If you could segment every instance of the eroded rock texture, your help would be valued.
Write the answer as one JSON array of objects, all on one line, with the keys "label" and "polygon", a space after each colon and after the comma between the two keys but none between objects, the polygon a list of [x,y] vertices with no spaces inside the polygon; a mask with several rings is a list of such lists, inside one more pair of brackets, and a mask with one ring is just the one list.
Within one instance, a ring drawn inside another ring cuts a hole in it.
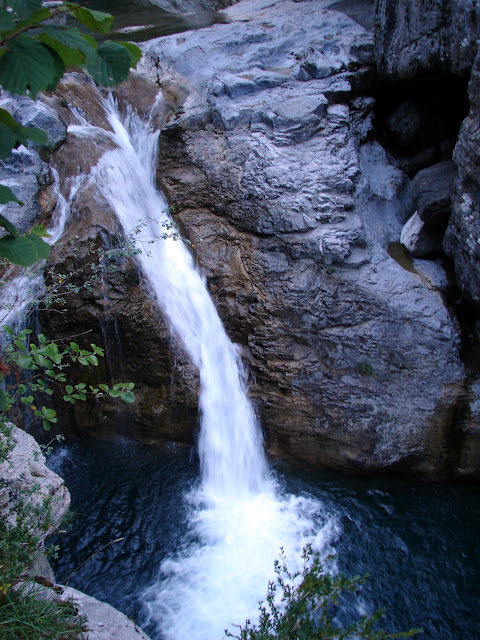
[{"label": "eroded rock texture", "polygon": [[[472,306],[463,314],[467,339],[464,344],[463,355],[469,371],[465,386],[470,398],[462,410],[455,413],[455,418],[469,434],[467,440],[474,444],[465,444],[465,455],[470,459],[466,466],[471,469],[473,459],[477,456],[480,425],[474,397],[478,388],[478,374],[479,364],[472,336],[478,333],[478,317],[480,306],[480,229],[479,224],[480,206],[480,138],[479,129],[480,107],[480,66],[478,44],[480,33],[480,4],[475,0],[444,0],[437,2],[401,0],[394,3],[387,0],[377,0],[375,4],[376,12],[376,55],[379,71],[383,78],[390,83],[405,80],[415,87],[430,86],[434,77],[438,88],[446,87],[445,101],[451,105],[462,102],[462,90],[456,79],[457,90],[450,91],[452,76],[468,80],[468,104],[452,156],[457,168],[451,200],[451,216],[443,242],[443,249],[448,256],[453,259],[456,279],[465,298]],[[438,160],[431,148],[421,151],[421,168]],[[424,220],[422,234],[428,223]],[[428,241],[436,239],[430,234]],[[443,102],[439,99],[439,110]]]},{"label": "eroded rock texture", "polygon": [[443,71],[469,76],[471,68],[477,52],[477,40],[479,36],[479,10],[477,0],[395,0],[375,0],[376,22],[376,58],[380,75],[395,80],[415,78],[426,73]]},{"label": "eroded rock texture", "polygon": [[180,86],[184,96],[173,120],[161,135],[158,178],[195,245],[200,267],[233,339],[241,343],[252,374],[252,392],[271,449],[320,464],[352,470],[378,469],[397,466],[436,471],[458,463],[447,458],[450,418],[462,377],[455,328],[439,294],[418,275],[402,268],[386,251],[391,242],[399,239],[402,225],[414,211],[405,174],[390,164],[383,148],[370,140],[373,101],[367,96],[376,78],[372,35],[344,14],[329,10],[329,2],[273,4],[254,0],[239,3],[226,11],[230,24],[148,43],[147,56],[157,68],[160,86]]},{"label": "eroded rock texture", "polygon": [[469,94],[471,105],[470,113],[462,125],[454,155],[458,168],[458,176],[453,197],[452,215],[444,242],[444,247],[447,254],[453,258],[458,282],[465,296],[479,309],[480,305],[480,120],[480,51],[474,65],[469,86]]},{"label": "eroded rock texture", "polygon": [[376,0],[376,57],[380,74],[389,81],[408,80],[420,83],[429,75],[447,72],[470,79],[469,90],[470,112],[462,124],[454,156],[459,171],[453,196],[451,220],[444,243],[445,252],[454,260],[457,279],[465,296],[478,308],[480,304],[480,292],[478,286],[480,279],[480,263],[479,256],[480,230],[478,225],[480,172],[479,168],[480,140],[478,123],[480,115],[480,98],[478,48],[478,40],[480,36],[480,8],[477,0],[442,0],[437,2],[402,0],[394,3],[387,0]]},{"label": "eroded rock texture", "polygon": [[[240,344],[251,375],[251,392],[271,451],[354,472],[398,468],[433,473],[478,474],[478,403],[475,382],[466,385],[456,325],[443,301],[444,275],[438,262],[412,261],[398,250],[401,230],[416,208],[408,176],[445,157],[394,163],[376,139],[373,124],[378,77],[368,16],[369,4],[321,0],[306,2],[245,0],[225,10],[226,23],[145,43],[143,74],[160,87],[164,100],[155,107],[154,121],[162,128],[157,177],[194,248],[198,263],[231,337]],[[69,315],[50,314],[41,318],[47,330],[68,337],[90,329],[87,340],[109,345],[108,358],[115,376],[136,382],[138,402],[125,417],[114,404],[101,408],[76,405],[74,421],[89,431],[113,428],[123,418],[135,421],[145,436],[189,441],[195,428],[197,379],[177,344],[172,351],[169,332],[132,257],[119,257],[117,271],[107,273],[69,303]],[[56,273],[68,273],[90,260],[90,250],[117,245],[121,234],[106,203],[87,180],[72,196],[70,222],[62,245],[55,250]],[[61,173],[58,186],[65,196],[72,192],[72,176],[88,173],[110,142],[90,144],[69,136],[53,160]],[[63,84],[55,107],[67,123],[73,107],[80,107],[92,124],[109,129],[93,86],[80,76]],[[137,76],[131,85],[119,88],[118,95],[147,112],[154,104],[155,88]],[[393,115],[387,126],[396,130]]]}]

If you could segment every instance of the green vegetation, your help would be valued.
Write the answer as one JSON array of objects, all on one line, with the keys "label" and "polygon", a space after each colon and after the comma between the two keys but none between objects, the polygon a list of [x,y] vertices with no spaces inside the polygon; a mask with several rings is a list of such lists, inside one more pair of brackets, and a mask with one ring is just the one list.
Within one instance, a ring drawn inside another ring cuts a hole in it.
[{"label": "green vegetation", "polygon": [[[69,24],[69,20],[74,19],[92,31],[102,35],[108,33],[114,18],[109,14],[91,10],[70,2],[64,2],[51,7],[42,6],[42,0],[4,0],[0,4],[0,86],[13,94],[29,96],[34,99],[41,91],[54,90],[68,68],[83,68],[101,85],[110,87],[126,80],[131,67],[135,67],[141,56],[141,50],[133,43],[105,41],[100,44],[90,35]],[[0,256],[15,264],[29,266],[49,256],[50,246],[41,239],[47,235],[44,226],[35,227],[25,234],[21,234],[12,223],[0,214],[0,226],[7,232],[0,240]],[[40,145],[48,144],[48,135],[43,131],[33,127],[24,127],[14,119],[8,111],[0,108],[0,159],[9,158],[12,150],[29,142]],[[7,185],[0,185],[0,204],[11,202],[22,203]]]},{"label": "green vegetation", "polygon": [[357,371],[360,375],[365,376],[371,376],[375,374],[374,368],[371,364],[365,361],[357,363],[356,368]]},{"label": "green vegetation", "polygon": [[369,640],[381,640],[411,637],[423,631],[420,629],[413,629],[406,632],[390,633],[383,630],[375,630],[383,613],[382,609],[370,616],[365,615],[345,626],[339,624],[337,617],[340,609],[339,605],[347,594],[355,594],[366,580],[366,576],[347,577],[341,574],[334,576],[324,570],[318,554],[314,554],[308,545],[303,553],[304,565],[302,571],[293,574],[288,570],[283,554],[281,562],[276,561],[275,565],[276,581],[269,584],[266,601],[259,604],[259,622],[253,625],[249,620],[234,633],[226,630],[225,636],[239,640],[353,640],[361,638]]},{"label": "green vegetation", "polygon": [[48,589],[42,589],[29,583],[25,583],[16,591],[10,590],[0,604],[0,637],[4,640],[69,640],[67,639],[78,640],[81,632],[85,630],[85,618],[78,615],[78,611],[72,602],[52,599],[52,591]]},{"label": "green vegetation", "polygon": [[[133,43],[104,41],[99,44],[92,36],[71,25],[72,19],[102,36],[108,32],[114,18],[110,15],[67,2],[43,6],[42,0],[3,0],[0,4],[0,86],[13,94],[26,95],[35,99],[40,92],[54,90],[68,68],[83,68],[102,86],[111,86],[126,80],[131,67],[135,67],[141,56],[141,51]],[[98,358],[104,356],[103,349],[92,343],[85,349],[72,340],[48,340],[42,333],[34,338],[29,328],[16,332],[9,326],[3,326],[4,339],[0,363],[0,446],[0,463],[6,461],[15,444],[12,435],[11,416],[21,406],[42,422],[47,431],[57,420],[56,410],[42,403],[58,389],[66,402],[72,404],[93,397],[109,396],[130,403],[135,401],[132,383],[100,384],[93,386],[67,379],[68,369],[73,363],[87,367],[98,365]],[[61,603],[42,594],[28,582],[22,584],[21,575],[28,570],[40,544],[41,534],[51,527],[51,498],[37,495],[38,487],[25,488],[22,482],[1,481],[0,492],[9,499],[9,513],[2,512],[0,519],[0,636],[6,639],[77,638],[84,622],[70,603]],[[27,267],[49,256],[51,248],[43,239],[48,236],[45,227],[40,225],[25,233],[20,233],[13,223],[0,214],[0,226],[5,231],[0,240],[0,256],[3,262]],[[22,144],[48,145],[48,135],[40,129],[21,126],[6,109],[0,109],[0,159],[5,159]],[[0,184],[0,204],[22,203],[8,186]],[[44,303],[52,303],[64,278],[57,282],[48,293]]]}]

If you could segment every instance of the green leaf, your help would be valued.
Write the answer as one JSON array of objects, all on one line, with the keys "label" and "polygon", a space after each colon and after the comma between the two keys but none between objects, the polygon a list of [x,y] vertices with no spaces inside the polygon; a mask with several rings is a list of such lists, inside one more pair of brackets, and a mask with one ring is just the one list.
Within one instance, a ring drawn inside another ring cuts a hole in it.
[{"label": "green leaf", "polygon": [[87,357],[88,362],[95,366],[98,366],[98,359],[95,355],[91,355]]},{"label": "green leaf", "polygon": [[51,427],[48,421],[47,420],[43,420],[43,427],[45,431],[49,431]]},{"label": "green leaf", "polygon": [[31,396],[20,398],[21,402],[27,406],[32,404],[34,400],[33,396],[29,395]]},{"label": "green leaf", "polygon": [[40,237],[50,237],[50,234],[46,231],[46,227],[43,225],[37,225],[30,230],[30,233]]},{"label": "green leaf", "polygon": [[33,234],[24,235],[13,238],[9,236],[0,239],[0,255],[12,263],[23,266],[29,266],[42,259],[47,258],[51,250],[51,246],[46,243],[39,237]]},{"label": "green leaf", "polygon": [[22,340],[26,340],[25,339],[34,332],[33,331],[32,329],[22,329],[22,330],[18,332],[17,337]]},{"label": "green leaf", "polygon": [[[13,193],[9,187],[0,184],[0,204],[5,204],[12,201],[20,205],[23,205],[23,202],[18,199]],[[6,219],[1,215],[2,220]],[[2,223],[0,226],[4,226]]]},{"label": "green leaf", "polygon": [[101,44],[94,53],[94,55],[88,56],[86,62],[86,68],[95,80],[100,84],[104,86],[112,86],[127,80],[130,68],[130,53],[123,47],[115,43]]},{"label": "green leaf", "polygon": [[9,0],[8,5],[20,16],[26,18],[31,16],[35,12],[42,9],[42,0]]},{"label": "green leaf", "polygon": [[0,122],[2,122],[8,126],[11,129],[15,127],[19,124],[8,111],[4,109],[0,109]]},{"label": "green leaf", "polygon": [[11,154],[12,150],[16,145],[16,138],[13,134],[10,128],[4,123],[0,121],[0,158],[8,158]]},{"label": "green leaf", "polygon": [[54,49],[44,45],[44,47],[49,53],[53,61],[54,73],[50,83],[47,85],[46,90],[50,91],[54,91],[57,87],[58,83],[63,76],[66,70],[65,65],[62,60],[62,59]]},{"label": "green leaf", "polygon": [[77,343],[73,342],[71,342],[70,345],[71,349],[76,353],[79,353],[80,351],[80,349]]},{"label": "green leaf", "polygon": [[10,235],[14,237],[16,237],[19,235],[17,230],[15,226],[7,220],[4,216],[0,215],[0,226],[7,230]]},{"label": "green leaf", "polygon": [[0,411],[4,411],[6,407],[7,403],[7,395],[5,391],[1,390],[0,391]]},{"label": "green leaf", "polygon": [[89,29],[98,33],[105,34],[109,31],[113,23],[113,16],[107,13],[91,10],[84,7],[79,7],[69,3],[65,4],[73,9],[72,13],[80,22],[89,28]]},{"label": "green leaf", "polygon": [[7,11],[3,6],[0,10],[0,32],[7,32],[13,30],[15,25],[11,12]]},{"label": "green leaf", "polygon": [[0,86],[14,94],[28,94],[34,99],[40,91],[47,88],[57,76],[57,69],[51,54],[44,45],[25,35],[21,35],[9,42],[9,50],[0,58]]},{"label": "green leaf", "polygon": [[61,59],[63,64],[65,67],[74,66],[80,66],[84,63],[85,55],[76,48],[70,47],[52,38],[48,35],[42,32],[37,38],[46,44],[49,48],[54,50]]},{"label": "green leaf", "polygon": [[33,358],[29,356],[25,355],[23,356],[19,356],[16,361],[19,367],[23,369],[28,369],[32,366],[33,362]]},{"label": "green leaf", "polygon": [[126,48],[130,55],[130,66],[135,69],[143,54],[142,50],[132,42],[116,41],[116,43]]},{"label": "green leaf", "polygon": [[92,342],[90,346],[92,347],[94,353],[101,356],[102,358],[104,355],[104,349],[103,349],[100,347],[99,347],[93,343]]},{"label": "green leaf", "polygon": [[44,406],[42,406],[42,413],[44,417],[48,420],[52,422],[56,422],[56,411],[53,409],[49,409]]},{"label": "green leaf", "polygon": [[5,332],[12,336],[16,334],[15,333],[12,327],[8,325],[3,325],[2,328]]},{"label": "green leaf", "polygon": [[23,352],[25,353],[27,349],[26,344],[21,340],[20,339],[16,339],[15,341],[14,339],[14,343],[17,347],[19,349]]},{"label": "green leaf", "polygon": [[34,143],[42,145],[48,144],[49,140],[47,133],[41,129],[34,127],[22,127],[25,133],[26,137]]},{"label": "green leaf", "polygon": [[58,26],[49,25],[44,27],[43,33],[39,37],[48,43],[52,42],[56,42],[70,49],[78,50],[81,54],[88,55],[92,49],[97,49],[96,42],[92,48],[91,42],[85,38],[83,34],[76,28],[66,28]]},{"label": "green leaf", "polygon": [[17,31],[25,32],[29,27],[37,27],[39,22],[46,20],[50,16],[50,12],[48,8],[43,7],[33,12],[29,17],[25,16],[23,20],[19,22],[16,22],[15,27]]},{"label": "green leaf", "polygon": [[71,395],[74,389],[73,386],[69,385],[66,385],[66,393],[69,395]]},{"label": "green leaf", "polygon": [[135,402],[135,395],[131,392],[121,393],[121,398],[124,402],[128,403],[132,403]]}]

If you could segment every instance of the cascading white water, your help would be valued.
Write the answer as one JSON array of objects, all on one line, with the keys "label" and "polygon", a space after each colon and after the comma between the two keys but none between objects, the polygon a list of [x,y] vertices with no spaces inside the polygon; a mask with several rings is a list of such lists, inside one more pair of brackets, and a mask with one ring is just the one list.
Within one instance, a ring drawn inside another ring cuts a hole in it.
[{"label": "cascading white water", "polygon": [[[122,121],[111,99],[105,106],[113,133],[100,132],[102,136],[109,135],[116,148],[105,152],[92,173],[91,179],[116,212],[127,236],[134,230],[143,249],[138,259],[156,294],[159,305],[169,320],[172,332],[180,339],[200,373],[200,404],[201,426],[199,440],[201,484],[184,497],[189,505],[189,520],[186,524],[185,540],[179,541],[180,553],[161,564],[157,581],[142,595],[148,624],[156,625],[160,637],[170,640],[213,640],[222,638],[225,627],[255,617],[259,600],[263,598],[281,546],[294,570],[298,565],[304,545],[309,541],[315,549],[326,551],[337,526],[323,514],[321,503],[310,498],[282,494],[266,462],[260,429],[245,390],[245,376],[237,349],[228,338],[205,286],[184,243],[172,237],[163,238],[162,222],[170,219],[165,198],[155,189],[155,166],[158,136],[145,121],[130,112]],[[68,128],[75,135],[94,136],[101,131],[83,122]]]},{"label": "cascading white water", "polygon": [[[13,326],[19,328],[28,314],[28,310],[34,302],[40,299],[45,291],[45,285],[43,277],[43,262],[35,264],[28,268],[13,267],[17,274],[9,279],[1,289],[0,300],[0,307],[3,311],[0,319],[0,323]],[[86,176],[77,176],[68,181],[66,187],[68,191],[68,198],[59,191],[59,179],[57,171],[52,167],[52,172],[54,179],[55,198],[56,204],[51,221],[47,228],[48,236],[45,241],[52,245],[58,242],[63,233],[73,200]]]}]

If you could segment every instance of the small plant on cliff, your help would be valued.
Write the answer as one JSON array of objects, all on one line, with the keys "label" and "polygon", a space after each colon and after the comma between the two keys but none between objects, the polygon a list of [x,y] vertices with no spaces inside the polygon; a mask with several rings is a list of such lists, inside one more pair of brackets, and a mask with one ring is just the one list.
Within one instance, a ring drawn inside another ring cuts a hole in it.
[{"label": "small plant on cliff", "polygon": [[74,603],[57,599],[51,589],[41,588],[31,583],[25,583],[16,591],[11,591],[0,599],[0,637],[4,640],[66,640],[70,639],[77,640],[82,637],[82,632],[86,631],[85,624],[86,620],[84,616],[80,616]]},{"label": "small plant on cliff", "polygon": [[283,551],[281,561],[275,561],[276,580],[269,583],[266,601],[259,604],[259,619],[256,625],[247,620],[244,626],[239,626],[236,634],[225,629],[225,636],[239,640],[352,640],[361,638],[369,640],[381,640],[411,637],[423,631],[419,629],[413,629],[406,632],[388,633],[383,630],[375,630],[379,620],[383,614],[381,610],[369,616],[365,615],[345,626],[339,626],[337,619],[341,599],[345,594],[357,592],[368,576],[347,577],[341,574],[334,576],[324,570],[318,554],[313,553],[311,547],[307,546],[304,550],[303,557],[304,563],[303,570],[292,574],[287,567]]},{"label": "small plant on cliff", "polygon": [[13,410],[17,402],[31,411],[33,415],[40,419],[45,430],[49,431],[50,425],[57,422],[55,410],[37,402],[36,398],[52,396],[55,388],[60,390],[65,402],[74,404],[78,401],[86,401],[88,396],[99,398],[106,396],[119,399],[126,403],[134,403],[133,383],[117,383],[112,386],[101,384],[97,386],[89,385],[83,382],[69,382],[67,378],[68,368],[71,364],[75,363],[84,367],[98,366],[98,358],[104,356],[104,350],[91,342],[89,349],[82,349],[75,341],[61,340],[49,340],[42,334],[38,335],[36,341],[30,340],[34,331],[25,328],[16,334],[11,326],[4,325],[3,330],[8,338],[2,349],[0,364],[0,382],[4,382],[5,376],[9,375],[14,379],[6,384],[5,389],[0,389],[0,434],[8,429],[9,412]]}]

